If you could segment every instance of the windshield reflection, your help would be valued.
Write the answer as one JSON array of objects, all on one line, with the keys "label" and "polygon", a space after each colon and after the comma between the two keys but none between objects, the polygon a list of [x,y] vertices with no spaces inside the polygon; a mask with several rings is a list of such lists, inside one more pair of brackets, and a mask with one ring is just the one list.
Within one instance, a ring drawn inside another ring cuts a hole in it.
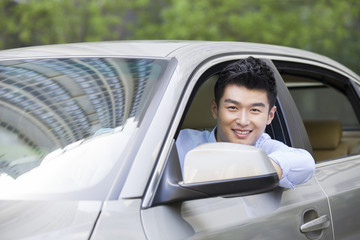
[{"label": "windshield reflection", "polygon": [[[5,199],[21,199],[22,196],[42,194],[67,193],[83,190],[94,186],[110,174],[116,164],[121,164],[119,160],[127,146],[126,143],[137,128],[137,124],[134,118],[129,118],[124,128],[116,128],[109,132],[105,132],[94,137],[78,141],[69,145],[64,148],[58,149],[48,154],[42,161],[39,166],[29,171],[14,179],[7,175],[0,176],[0,198]],[[98,195],[102,195],[97,192]]]},{"label": "windshield reflection", "polygon": [[167,61],[157,59],[83,58],[71,59],[63,58],[57,59],[17,60],[0,62],[0,176],[8,176],[15,179],[26,172],[38,166],[46,155],[57,149],[62,149],[71,144],[82,140],[94,135],[99,129],[114,128],[124,125],[127,119],[137,117],[144,101],[149,98],[149,93],[154,84],[161,76],[166,67]]}]

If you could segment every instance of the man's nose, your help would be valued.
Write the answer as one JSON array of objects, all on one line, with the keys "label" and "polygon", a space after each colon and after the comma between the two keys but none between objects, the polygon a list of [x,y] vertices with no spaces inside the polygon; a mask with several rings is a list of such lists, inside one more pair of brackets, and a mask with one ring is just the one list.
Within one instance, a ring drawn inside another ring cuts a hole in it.
[{"label": "man's nose", "polygon": [[241,111],[237,114],[236,123],[239,124],[241,126],[245,126],[249,125],[250,120],[247,112],[245,111]]}]

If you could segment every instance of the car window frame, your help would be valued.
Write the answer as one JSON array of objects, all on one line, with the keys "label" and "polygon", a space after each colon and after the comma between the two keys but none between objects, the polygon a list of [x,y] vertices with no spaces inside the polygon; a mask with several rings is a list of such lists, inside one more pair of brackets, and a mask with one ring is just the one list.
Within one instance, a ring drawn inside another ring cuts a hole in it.
[{"label": "car window frame", "polygon": [[[197,91],[201,84],[212,76],[221,71],[222,68],[231,62],[248,57],[250,55],[244,54],[237,55],[217,56],[213,57],[204,61],[197,67],[195,67],[193,72],[189,77],[185,85],[180,98],[178,100],[178,104],[175,111],[172,122],[168,130],[167,137],[165,138],[153,173],[164,173],[166,166],[167,158],[172,156],[174,146],[187,112],[192,101]],[[289,146],[305,149],[312,153],[310,142],[307,136],[305,128],[290,94],[284,82],[273,63],[270,56],[253,54],[252,56],[262,59],[267,62],[274,72],[275,78],[277,82],[278,94],[278,113],[279,119],[277,129],[283,136],[286,142]],[[160,174],[153,174],[148,183],[144,196],[142,204],[142,208],[148,208],[152,206],[152,202],[157,192],[159,184],[163,176]]]}]

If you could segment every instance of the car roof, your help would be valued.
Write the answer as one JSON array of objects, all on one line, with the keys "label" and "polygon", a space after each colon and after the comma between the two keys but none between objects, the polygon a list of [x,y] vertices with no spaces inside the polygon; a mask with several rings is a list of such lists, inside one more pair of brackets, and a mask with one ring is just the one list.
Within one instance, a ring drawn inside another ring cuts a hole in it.
[{"label": "car roof", "polygon": [[23,58],[44,57],[44,58],[51,57],[88,56],[117,56],[148,57],[165,57],[174,51],[188,44],[187,42],[165,41],[105,41],[103,42],[89,42],[77,43],[59,44],[35,46],[5,50],[0,51],[0,60],[5,59]]},{"label": "car roof", "polygon": [[187,62],[191,61],[196,57],[199,61],[210,57],[229,53],[234,54],[248,55],[269,56],[276,59],[287,58],[300,59],[298,60],[316,62],[320,64],[324,64],[335,68],[339,71],[347,74],[360,81],[360,77],[355,73],[339,63],[327,57],[311,52],[294,48],[268,44],[241,42],[213,41],[188,41],[146,40],[138,41],[113,41],[91,42],[45,45],[4,50],[0,51],[0,60],[8,60],[38,58],[71,57],[117,57],[121,56],[126,57],[163,58],[169,58],[174,57],[179,61]]}]

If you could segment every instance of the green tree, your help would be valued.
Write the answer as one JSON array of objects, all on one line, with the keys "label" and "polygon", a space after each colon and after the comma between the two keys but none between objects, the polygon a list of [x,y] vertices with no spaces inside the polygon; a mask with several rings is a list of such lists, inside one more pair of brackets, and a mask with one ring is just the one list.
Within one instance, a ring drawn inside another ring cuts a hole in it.
[{"label": "green tree", "polygon": [[0,1],[0,49],[8,48],[6,47],[9,46],[19,46],[18,42],[17,33],[17,29],[16,22],[13,20],[16,20],[15,15],[15,9],[16,3],[10,0],[2,0],[4,1]]},{"label": "green tree", "polygon": [[224,0],[156,0],[157,12],[152,11],[154,2],[147,0],[134,0],[133,12],[136,12],[137,20],[131,27],[132,37],[136,39],[185,39],[231,41],[244,41],[277,44],[305,49],[323,54],[335,59],[360,73],[359,63],[360,47],[358,40],[360,36],[360,2],[356,0],[341,1],[333,0],[290,0],[286,1],[268,0],[260,0],[256,1],[250,0]]},{"label": "green tree", "polygon": [[122,38],[117,30],[122,28],[122,16],[127,8],[127,0],[113,0],[36,0],[19,2],[15,2],[11,0],[2,0],[0,4],[0,9],[2,13],[0,19],[0,27],[1,25],[0,38],[3,40],[0,46],[2,48],[9,48],[34,45],[75,42],[94,41],[117,39]]},{"label": "green tree", "polygon": [[276,44],[305,49],[325,55],[335,59],[360,73],[359,61],[360,57],[360,2],[356,0],[346,0],[342,1],[334,0],[226,0],[111,0],[0,0],[0,49],[25,46],[58,43],[110,40],[135,39],[158,39],[236,41],[243,41]]}]

